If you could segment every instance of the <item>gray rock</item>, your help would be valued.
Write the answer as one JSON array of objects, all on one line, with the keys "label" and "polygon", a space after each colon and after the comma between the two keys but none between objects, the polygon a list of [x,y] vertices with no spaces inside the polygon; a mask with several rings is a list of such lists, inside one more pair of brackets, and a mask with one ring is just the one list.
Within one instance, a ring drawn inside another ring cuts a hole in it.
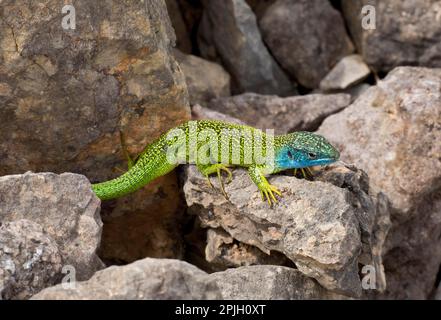
[{"label": "gray rock", "polygon": [[360,55],[354,54],[345,57],[340,60],[333,68],[322,80],[320,83],[320,89],[326,91],[345,89],[354,85],[360,82],[366,78],[370,73],[369,67],[365,64]]},{"label": "gray rock", "polygon": [[121,198],[103,202],[101,214],[104,223],[101,243],[98,254],[106,264],[127,264],[146,257],[169,258],[182,258],[184,253],[182,227],[184,213],[180,196],[180,191],[177,185],[177,179],[176,172],[172,172],[167,175],[160,177],[153,182],[133,193]]},{"label": "gray rock", "polygon": [[[22,172],[27,170],[58,172],[71,171],[85,174],[92,179],[104,180],[112,176],[111,168],[124,162],[118,142],[120,129],[130,138],[128,144],[131,152],[141,151],[147,143],[159,135],[161,131],[168,129],[189,118],[190,114],[186,93],[185,80],[170,52],[175,36],[168,17],[164,0],[155,0],[147,2],[123,2],[113,5],[108,2],[93,2],[82,0],[75,3],[77,29],[72,34],[60,27],[60,10],[45,11],[40,8],[57,8],[61,5],[56,0],[45,0],[38,3],[29,2],[24,5],[12,3],[6,7],[0,26],[1,34],[5,36],[0,45],[2,56],[0,72],[2,87],[7,88],[8,96],[0,96],[0,102],[3,106],[0,111],[1,128],[0,157],[2,161],[0,175]],[[149,125],[153,114],[166,107],[155,127]],[[15,50],[8,50],[11,45]]]},{"label": "gray rock", "polygon": [[165,0],[167,7],[167,11],[174,29],[176,36],[176,48],[185,53],[190,54],[192,51],[192,45],[190,35],[188,29],[181,11],[180,6],[178,0]]},{"label": "gray rock", "polygon": [[222,296],[215,280],[210,278],[208,274],[185,262],[171,259],[159,259],[147,258],[124,266],[112,266],[96,273],[90,280],[75,283],[73,288],[65,287],[61,284],[44,290],[31,298],[35,300],[63,300],[78,299],[82,300],[95,299],[153,300],[174,299],[198,300],[203,299],[221,299]]},{"label": "gray rock", "polygon": [[195,105],[191,107],[192,113],[192,119],[197,120],[209,119],[213,120],[217,120],[234,123],[242,125],[246,123],[238,119],[216,111],[206,108],[203,107],[199,105]]},{"label": "gray rock", "polygon": [[[76,30],[66,30],[61,27],[62,3],[57,0],[43,0],[38,2],[2,2],[0,25],[0,93],[0,175],[23,173],[29,170],[36,172],[73,172],[86,175],[93,182],[108,180],[122,174],[114,168],[127,168],[127,163],[120,144],[120,130],[124,133],[130,154],[135,156],[162,133],[191,118],[185,79],[171,52],[176,38],[163,0],[135,1],[97,1],[79,0],[74,3],[76,11]],[[183,212],[180,208],[176,175],[171,174],[156,181],[155,185],[141,190],[142,196],[135,196],[103,206],[102,214],[106,216],[103,238],[104,255],[111,261],[125,261],[149,255],[175,257],[180,256],[178,226]]]},{"label": "gray rock", "polygon": [[190,213],[198,215],[205,227],[224,229],[236,240],[258,248],[268,254],[273,250],[282,253],[295,263],[298,268],[303,274],[316,279],[326,288],[345,295],[356,296],[361,295],[361,285],[358,273],[358,263],[372,264],[377,266],[379,288],[384,286],[381,282],[381,257],[376,256],[377,252],[373,248],[377,246],[379,240],[374,237],[373,232],[378,229],[375,223],[381,213],[387,215],[388,211],[379,211],[374,197],[369,196],[367,176],[354,168],[336,167],[327,175],[327,182],[319,181],[312,182],[287,176],[272,176],[269,181],[282,191],[284,196],[276,206],[269,208],[268,203],[262,201],[260,194],[243,169],[236,169],[233,173],[233,181],[225,187],[229,199],[225,198],[219,190],[220,186],[216,178],[212,181],[216,189],[211,189],[204,178],[194,166],[187,166],[185,172],[184,192]]},{"label": "gray rock", "polygon": [[250,266],[231,269],[221,272],[211,274],[210,278],[216,280],[224,298],[232,300],[289,300],[328,299],[345,298],[336,294],[332,294],[321,286],[314,280],[304,275],[298,270],[286,267],[276,266]]},{"label": "gray rock", "polygon": [[437,286],[439,287],[437,288],[434,296],[434,300],[441,300],[441,286]]},{"label": "gray rock", "polygon": [[282,67],[291,75],[297,79],[299,83],[308,88],[316,88],[322,79],[339,60],[353,51],[353,46],[346,32],[343,20],[338,11],[333,9],[328,0],[303,0],[299,1],[289,0],[278,0],[268,8],[259,22],[264,40],[275,57]]},{"label": "gray rock", "polygon": [[351,95],[351,103],[353,102],[360,96],[368,89],[372,86],[371,85],[366,83],[360,83],[343,91],[344,92]]},{"label": "gray rock", "polygon": [[[0,221],[3,223],[26,219],[38,225],[42,228],[45,237],[49,237],[56,243],[63,265],[72,265],[75,269],[76,278],[80,280],[87,279],[104,266],[96,254],[101,238],[102,222],[99,214],[100,210],[100,201],[94,194],[86,177],[70,173],[65,173],[58,175],[51,173],[28,173],[21,175],[13,175],[0,177]],[[48,250],[52,252],[52,243],[50,241]],[[19,232],[17,241],[21,241]]]},{"label": "gray rock", "polygon": [[393,208],[391,212],[393,224],[384,249],[388,287],[387,298],[426,298],[433,288],[441,260],[441,160],[441,89],[441,69],[434,69],[411,67],[400,67],[395,69],[383,80],[363,93],[352,105],[341,112],[326,119],[318,132],[324,135],[340,149],[342,160],[354,163],[368,173],[373,188],[380,190],[390,199]]},{"label": "gray rock", "polygon": [[259,20],[268,8],[269,6],[273,4],[276,0],[246,0],[247,3],[251,8],[255,14],[257,19]]},{"label": "gray rock", "polygon": [[268,129],[274,129],[276,134],[280,134],[300,130],[312,131],[317,129],[321,123],[326,117],[343,109],[350,104],[350,95],[346,94],[334,94],[328,95],[318,94],[314,94],[282,98],[277,96],[261,95],[250,93],[225,98],[221,98],[213,100],[208,104],[208,108],[237,118],[249,125],[254,126],[263,130]]},{"label": "gray rock", "polygon": [[267,94],[289,95],[296,91],[287,77],[271,56],[262,41],[254,13],[244,0],[226,0],[224,1],[204,1],[205,8],[199,31],[199,45],[202,56],[208,59],[221,61],[232,77],[233,84],[232,89],[233,93],[252,92]]},{"label": "gray rock", "polygon": [[60,277],[62,269],[62,259],[57,245],[54,240],[44,233],[42,227],[38,224],[29,220],[21,219],[20,220],[4,223],[0,225],[0,299],[24,299],[28,298],[46,287],[56,284]]},{"label": "gray rock", "polygon": [[[388,71],[397,66],[406,65],[415,65],[431,67],[441,67],[441,58],[439,54],[441,47],[441,3],[437,0],[391,0],[387,1],[369,0],[342,0],[342,9],[353,39],[365,62],[376,71]],[[362,8],[367,5],[372,6],[375,10],[375,29],[366,29],[362,27],[362,18],[369,20],[363,17]]]},{"label": "gray rock", "polygon": [[230,75],[219,65],[213,62],[208,61],[192,55],[187,55],[177,50],[174,50],[174,55],[181,67],[184,74],[189,94],[190,103],[191,105],[198,104],[204,105],[212,99],[231,95],[230,90]]},{"label": "gray rock", "polygon": [[205,250],[205,257],[207,261],[211,266],[212,270],[215,269],[218,271],[233,267],[237,267],[255,265],[293,265],[292,262],[283,255],[275,251],[268,254],[258,249],[257,247],[236,241],[233,237],[223,230],[219,228],[220,229],[207,229],[207,242]]}]

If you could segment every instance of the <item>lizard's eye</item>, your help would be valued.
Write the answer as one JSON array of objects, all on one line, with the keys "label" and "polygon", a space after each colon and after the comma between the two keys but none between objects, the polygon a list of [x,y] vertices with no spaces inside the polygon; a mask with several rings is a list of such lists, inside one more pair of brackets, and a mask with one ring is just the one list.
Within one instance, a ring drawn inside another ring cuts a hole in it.
[{"label": "lizard's eye", "polygon": [[293,155],[291,151],[289,150],[288,149],[287,155],[289,159],[293,159]]},{"label": "lizard's eye", "polygon": [[316,159],[317,155],[315,154],[317,153],[311,152],[308,153],[308,158],[312,160]]}]

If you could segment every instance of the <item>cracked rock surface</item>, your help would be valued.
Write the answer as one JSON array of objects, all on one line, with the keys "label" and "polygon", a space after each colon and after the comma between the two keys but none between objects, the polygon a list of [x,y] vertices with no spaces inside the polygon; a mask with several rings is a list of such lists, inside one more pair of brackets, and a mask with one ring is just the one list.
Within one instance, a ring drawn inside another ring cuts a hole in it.
[{"label": "cracked rock surface", "polygon": [[47,299],[63,300],[76,299],[102,299],[147,300],[182,299],[188,300],[193,299],[221,299],[222,297],[216,281],[203,271],[185,262],[172,259],[159,259],[148,258],[123,266],[112,266],[96,273],[90,280],[76,283],[74,288],[65,287],[61,284],[44,290],[31,298],[36,300]]},{"label": "cracked rock surface", "polygon": [[[63,1],[51,0],[21,2],[6,0],[0,6],[0,175],[19,174],[30,170],[36,172],[73,172],[86,175],[92,182],[105,181],[121,174],[116,168],[127,168],[127,162],[121,148],[120,131],[125,135],[128,152],[134,157],[163,132],[189,119],[190,113],[185,78],[171,51],[176,39],[164,0],[134,1],[95,1],[75,0],[76,30],[66,30],[61,27]],[[102,258],[111,262],[130,262],[146,256],[180,257],[178,230],[171,222],[182,218],[176,175],[171,174],[164,177],[129,201],[116,201],[103,207],[104,222]],[[150,230],[140,230],[140,225]],[[154,245],[158,242],[162,244],[160,248]],[[150,238],[145,242],[146,233]]]},{"label": "cracked rock surface", "polygon": [[28,173],[21,175],[13,175],[0,177],[0,223],[0,262],[1,268],[0,277],[6,297],[17,298],[23,298],[61,279],[60,269],[65,266],[71,266],[75,271],[75,278],[79,280],[87,279],[104,266],[96,254],[101,239],[102,223],[99,215],[100,207],[100,201],[91,190],[89,181],[84,176],[68,173],[58,175],[51,173]]},{"label": "cracked rock surface", "polygon": [[[262,201],[260,194],[243,169],[236,169],[233,173],[233,181],[226,185],[227,200],[219,190],[210,188],[205,179],[194,166],[186,166],[184,192],[190,213],[197,215],[205,227],[222,229],[239,241],[258,248],[267,254],[273,250],[281,253],[291,260],[302,273],[317,280],[320,284],[329,290],[351,296],[360,296],[362,288],[358,272],[358,263],[378,265],[380,271],[378,277],[380,285],[384,285],[381,273],[381,258],[375,248],[381,246],[388,224],[378,226],[379,217],[388,214],[387,210],[383,210],[376,195],[370,195],[367,177],[363,172],[355,168],[335,166],[327,173],[317,176],[317,181],[312,182],[290,176],[272,176],[269,181],[283,191],[283,197],[278,204],[269,209],[268,203]],[[220,187],[216,179],[212,180],[216,188]],[[374,230],[378,231],[382,236],[375,237]]]},{"label": "cracked rock surface", "polygon": [[441,69],[434,69],[415,67],[398,67],[389,73],[387,77],[363,93],[352,105],[341,112],[326,119],[318,131],[329,139],[341,151],[341,159],[354,164],[368,173],[372,187],[383,192],[389,199],[392,205],[391,212],[392,227],[385,244],[384,257],[388,287],[385,297],[396,298],[426,299],[433,289],[441,261],[441,112]]}]

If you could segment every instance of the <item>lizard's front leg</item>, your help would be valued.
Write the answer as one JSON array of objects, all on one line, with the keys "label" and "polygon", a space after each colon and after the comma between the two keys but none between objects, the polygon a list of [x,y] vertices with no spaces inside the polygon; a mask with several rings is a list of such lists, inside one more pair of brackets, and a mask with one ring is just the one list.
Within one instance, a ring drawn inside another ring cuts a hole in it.
[{"label": "lizard's front leg", "polygon": [[228,182],[231,182],[232,178],[232,174],[231,170],[228,169],[228,165],[222,164],[208,164],[204,165],[200,164],[197,164],[197,167],[200,172],[206,177],[208,182],[211,187],[213,187],[209,178],[209,174],[217,173],[218,178],[221,186],[222,191],[225,197],[228,198],[228,197],[224,189],[224,185],[223,181],[221,177],[221,171],[223,171],[227,172],[228,176]]},{"label": "lizard's front leg", "polygon": [[281,196],[281,192],[274,186],[269,183],[262,172],[265,172],[265,167],[260,165],[253,165],[248,168],[248,172],[252,180],[256,185],[260,191],[262,196],[263,200],[266,198],[270,206],[272,205],[272,201],[276,204],[277,200],[273,193],[273,192],[280,196]]}]

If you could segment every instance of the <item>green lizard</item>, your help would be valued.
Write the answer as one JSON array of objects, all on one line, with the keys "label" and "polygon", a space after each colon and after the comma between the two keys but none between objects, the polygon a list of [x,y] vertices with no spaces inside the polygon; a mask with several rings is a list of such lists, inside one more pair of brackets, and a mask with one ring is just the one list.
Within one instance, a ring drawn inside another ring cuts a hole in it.
[{"label": "green lizard", "polygon": [[253,127],[212,120],[199,120],[186,122],[162,135],[152,143],[148,145],[138,157],[135,163],[129,162],[129,170],[115,179],[92,185],[92,189],[101,200],[117,198],[136,191],[156,178],[166,174],[182,163],[195,163],[200,171],[208,180],[210,184],[209,175],[216,173],[221,183],[222,190],[225,194],[220,172],[225,171],[231,181],[232,175],[228,168],[232,166],[238,166],[247,168],[250,177],[260,191],[263,199],[267,199],[268,203],[277,202],[274,193],[281,196],[281,192],[267,181],[266,176],[288,169],[303,169],[311,166],[331,164],[339,159],[339,152],[322,136],[308,132],[298,132],[282,135],[269,134]]}]

